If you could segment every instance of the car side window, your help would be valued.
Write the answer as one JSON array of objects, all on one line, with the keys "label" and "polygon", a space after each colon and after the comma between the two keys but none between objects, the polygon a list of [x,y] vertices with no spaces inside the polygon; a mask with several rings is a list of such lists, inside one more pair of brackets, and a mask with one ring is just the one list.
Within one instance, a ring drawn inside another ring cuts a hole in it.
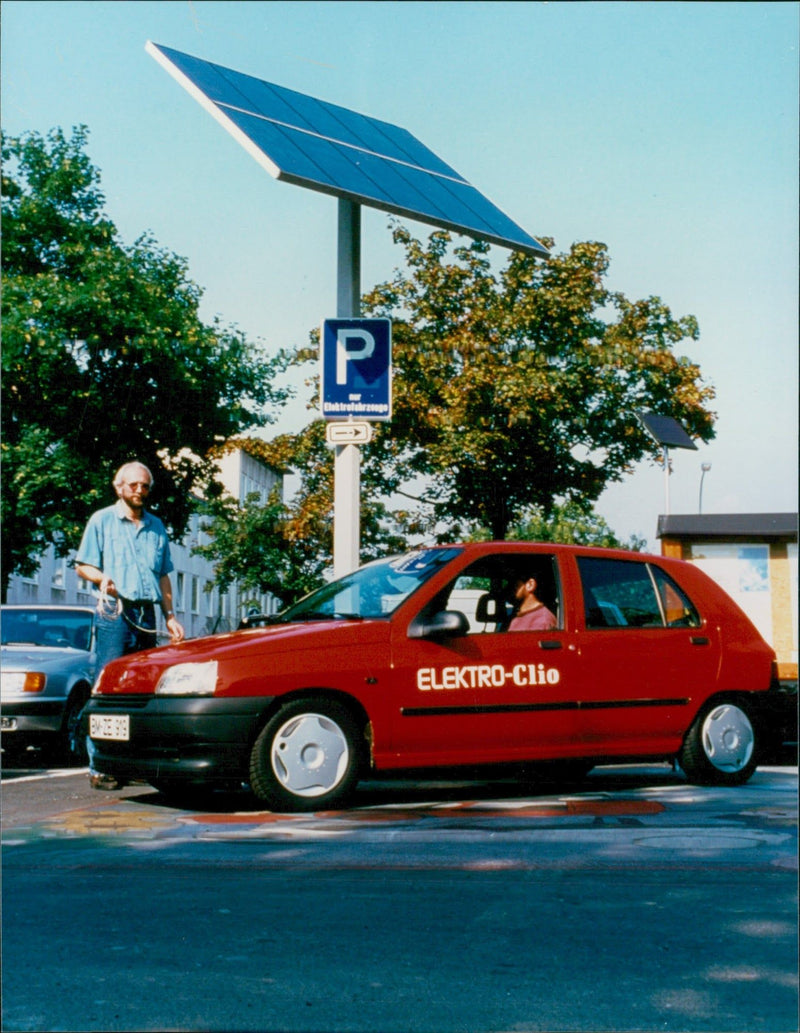
[{"label": "car side window", "polygon": [[665,572],[655,565],[650,565],[658,593],[665,622],[668,627],[700,627],[702,622],[698,612],[693,604],[683,591]]},{"label": "car side window", "polygon": [[506,554],[484,557],[469,567],[437,596],[433,609],[457,611],[465,616],[469,625],[469,634],[505,633],[515,610],[515,587],[518,579],[528,577],[533,569],[537,585],[537,596],[558,620],[561,609],[556,565],[554,556],[544,554]]},{"label": "car side window", "polygon": [[586,557],[578,557],[578,563],[583,591],[585,620],[587,629],[699,626],[701,622],[696,609],[685,594],[666,573],[656,566],[644,562]]}]

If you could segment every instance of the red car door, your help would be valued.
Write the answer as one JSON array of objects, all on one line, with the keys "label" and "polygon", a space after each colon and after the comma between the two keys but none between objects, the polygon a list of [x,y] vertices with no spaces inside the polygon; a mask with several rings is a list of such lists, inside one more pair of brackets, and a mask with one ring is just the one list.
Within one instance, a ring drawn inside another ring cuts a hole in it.
[{"label": "red car door", "polygon": [[717,628],[704,622],[698,610],[674,579],[656,564],[640,560],[578,556],[577,561],[584,603],[584,625],[575,635],[581,670],[579,733],[587,751],[613,755],[659,753],[677,750],[699,700],[713,691],[720,662],[720,643]]},{"label": "red car door", "polygon": [[[492,557],[484,557],[441,592],[437,603],[409,624],[396,624],[392,645],[391,699],[392,703],[391,746],[396,762],[414,765],[483,763],[577,755],[581,751],[576,722],[576,656],[572,633],[561,618],[553,630],[514,632],[505,630],[506,616],[497,586],[508,592],[509,560],[503,553],[503,575],[492,566]],[[443,610],[463,615],[470,627],[457,634],[425,634],[421,624]],[[555,596],[557,577],[549,572],[552,608],[563,613],[563,603]],[[553,571],[555,558],[546,555],[542,561]],[[485,618],[487,601],[491,620]]]}]

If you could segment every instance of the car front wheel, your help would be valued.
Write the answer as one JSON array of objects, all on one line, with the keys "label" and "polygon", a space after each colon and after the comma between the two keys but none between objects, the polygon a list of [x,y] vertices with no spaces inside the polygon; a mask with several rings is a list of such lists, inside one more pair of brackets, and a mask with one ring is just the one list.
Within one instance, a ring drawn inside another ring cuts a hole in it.
[{"label": "car front wheel", "polygon": [[698,784],[732,786],[743,784],[751,777],[757,765],[755,732],[749,716],[742,706],[727,700],[711,705],[700,712],[690,729],[678,758],[681,767],[690,781]]},{"label": "car front wheel", "polygon": [[87,685],[81,685],[74,689],[68,703],[63,721],[61,743],[63,756],[66,763],[84,767],[88,762],[87,737],[82,726],[82,712],[90,696],[91,688]]},{"label": "car front wheel", "polygon": [[361,763],[361,743],[363,739],[357,723],[348,709],[336,701],[319,699],[294,700],[279,709],[266,725],[253,746],[250,762],[250,784],[255,795],[274,810],[292,812],[325,809],[334,804],[341,804],[358,780]]}]

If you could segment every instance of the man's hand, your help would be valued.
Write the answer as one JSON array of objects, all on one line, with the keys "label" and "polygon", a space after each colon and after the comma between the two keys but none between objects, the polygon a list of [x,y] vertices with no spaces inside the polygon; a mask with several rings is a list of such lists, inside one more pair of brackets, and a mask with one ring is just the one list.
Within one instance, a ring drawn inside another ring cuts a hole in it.
[{"label": "man's hand", "polygon": [[101,591],[107,595],[114,598],[118,598],[118,591],[113,581],[109,579],[103,579],[100,584]]},{"label": "man's hand", "polygon": [[166,626],[170,633],[171,637],[171,641],[174,645],[180,642],[185,638],[185,632],[183,626],[178,622],[173,613],[166,621]]}]

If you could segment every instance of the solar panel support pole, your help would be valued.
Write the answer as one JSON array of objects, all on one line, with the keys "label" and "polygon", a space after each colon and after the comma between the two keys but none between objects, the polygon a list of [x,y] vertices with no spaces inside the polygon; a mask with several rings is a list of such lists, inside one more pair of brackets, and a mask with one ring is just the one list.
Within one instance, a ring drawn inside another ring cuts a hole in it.
[{"label": "solar panel support pole", "polygon": [[337,303],[337,317],[342,318],[357,318],[361,315],[360,306],[360,267],[361,209],[358,203],[339,198],[338,203]]},{"label": "solar panel support pole", "polygon": [[[333,556],[335,577],[342,577],[358,567],[360,548],[360,447],[354,443],[335,446],[334,471]],[[360,204],[339,197],[338,204],[337,284],[337,317],[342,318],[356,318],[360,316]]]},{"label": "solar panel support pole", "polygon": [[665,514],[669,516],[670,508],[670,502],[669,479],[670,475],[669,452],[667,447],[663,445],[662,456],[662,462],[664,470],[665,486]]}]

